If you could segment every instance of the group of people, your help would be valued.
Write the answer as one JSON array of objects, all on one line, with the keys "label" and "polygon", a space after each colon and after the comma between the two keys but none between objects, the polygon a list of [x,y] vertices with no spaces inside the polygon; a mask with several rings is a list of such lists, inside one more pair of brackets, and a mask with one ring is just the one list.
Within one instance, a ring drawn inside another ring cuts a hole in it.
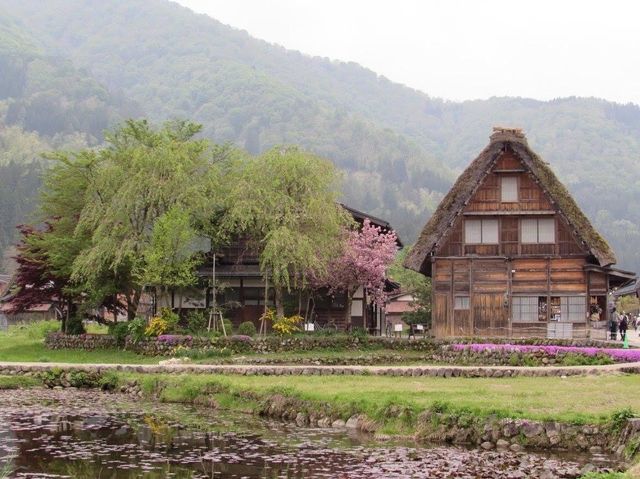
[{"label": "group of people", "polygon": [[610,332],[610,340],[617,340],[618,331],[620,334],[620,340],[624,341],[626,337],[628,329],[633,328],[636,332],[640,327],[640,314],[635,316],[628,314],[625,312],[619,313],[614,307],[610,318],[609,330]]}]

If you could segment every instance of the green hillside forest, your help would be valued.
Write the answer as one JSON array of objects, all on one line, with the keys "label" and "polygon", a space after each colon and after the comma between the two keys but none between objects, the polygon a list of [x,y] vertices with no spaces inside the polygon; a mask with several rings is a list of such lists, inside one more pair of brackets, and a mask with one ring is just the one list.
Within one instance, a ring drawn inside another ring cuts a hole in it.
[{"label": "green hillside forest", "polygon": [[14,239],[15,226],[29,215],[39,183],[39,172],[47,166],[40,153],[53,149],[72,149],[101,144],[104,129],[128,117],[147,117],[157,122],[174,118],[187,118],[204,124],[204,135],[217,143],[232,142],[256,155],[278,144],[296,144],[332,160],[344,172],[343,193],[345,203],[392,221],[406,244],[412,242],[460,171],[485,147],[493,124],[524,127],[531,146],[547,160],[593,222],[616,250],[620,267],[640,271],[640,143],[640,107],[587,98],[565,98],[544,102],[521,98],[495,98],[481,101],[449,102],[403,86],[358,65],[305,55],[257,40],[245,33],[165,0],[0,0],[0,229],[0,250],[5,252]]}]

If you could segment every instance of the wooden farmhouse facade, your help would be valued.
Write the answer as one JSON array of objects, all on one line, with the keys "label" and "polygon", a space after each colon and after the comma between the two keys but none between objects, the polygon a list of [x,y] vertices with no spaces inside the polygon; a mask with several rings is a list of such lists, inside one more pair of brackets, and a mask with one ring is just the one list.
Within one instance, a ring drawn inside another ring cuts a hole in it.
[{"label": "wooden farmhouse facade", "polygon": [[617,259],[608,244],[594,228],[548,165],[529,148],[526,138],[520,129],[494,128],[489,144],[460,176],[429,221],[404,265],[432,278],[433,330],[436,337],[473,336],[579,338],[604,336],[609,313],[608,291],[634,278],[634,274],[612,268]]},{"label": "wooden farmhouse facade", "polygon": [[[274,288],[267,288],[267,295],[265,299],[265,279],[260,269],[259,260],[259,252],[254,242],[247,238],[239,238],[217,251],[209,253],[207,261],[199,267],[198,272],[202,284],[209,284],[213,273],[212,256],[216,258],[215,272],[217,288],[216,303],[223,311],[226,318],[230,319],[235,326],[246,321],[252,322],[259,328],[259,320],[266,307],[275,307]],[[347,301],[346,294],[329,295],[325,290],[293,292],[285,297],[285,308],[291,314],[299,312],[306,319],[313,320],[321,326],[331,324],[341,330],[347,329]],[[373,334],[379,334],[385,327],[385,312],[369,301],[366,290],[359,288],[353,299],[350,312],[351,326],[366,329]],[[213,302],[212,289],[194,288],[181,294],[177,292],[159,302],[159,306],[167,305],[184,313],[194,309],[204,310],[210,308]],[[384,231],[392,230],[391,225],[386,221],[346,206],[342,205],[361,226],[366,218]],[[399,288],[397,284],[387,280],[387,289],[392,290]],[[402,245],[398,239],[398,247]]]}]

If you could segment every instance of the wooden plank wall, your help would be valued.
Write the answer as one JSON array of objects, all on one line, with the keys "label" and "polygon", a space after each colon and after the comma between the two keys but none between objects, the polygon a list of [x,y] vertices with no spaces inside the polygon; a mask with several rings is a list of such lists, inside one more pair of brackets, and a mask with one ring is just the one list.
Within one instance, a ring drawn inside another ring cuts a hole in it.
[{"label": "wooden plank wall", "polygon": [[[517,157],[510,151],[506,151],[496,162],[492,170],[470,200],[464,212],[503,211],[529,211],[552,210],[552,205],[544,192],[529,173],[524,171],[525,167]],[[501,202],[500,180],[501,176],[517,177],[519,196],[519,202]]]},{"label": "wooden plank wall", "polygon": [[556,216],[556,244],[519,244],[520,229],[519,222],[520,216],[501,216],[497,218],[499,222],[499,245],[464,245],[464,217],[457,218],[449,236],[438,250],[438,256],[446,257],[451,256],[455,257],[464,256],[505,256],[509,257],[520,256],[578,256],[583,257],[589,254],[579,243],[561,216]]},{"label": "wooden plank wall", "polygon": [[[584,296],[586,305],[588,305],[587,275],[584,270],[585,258],[518,258],[511,260],[504,258],[443,259],[437,258],[434,264],[434,332],[437,337],[454,336],[466,336],[547,337],[547,322],[535,321],[524,323],[509,321],[512,295],[552,296]],[[454,310],[455,296],[470,296],[470,310]],[[603,274],[591,273],[593,286],[599,291],[606,291],[606,279]],[[587,334],[585,317],[585,323],[573,323],[574,337],[583,337]]]},{"label": "wooden plank wall", "polygon": [[473,306],[472,306],[474,326],[474,335],[480,336],[501,337],[509,336],[509,328],[507,310],[504,306],[504,295],[493,293],[475,293],[473,296]]},{"label": "wooden plank wall", "polygon": [[509,336],[508,310],[505,306],[505,300],[508,290],[509,279],[508,272],[508,262],[504,259],[474,259],[472,273],[473,286],[472,305],[471,309],[473,316],[474,334],[482,336]]}]

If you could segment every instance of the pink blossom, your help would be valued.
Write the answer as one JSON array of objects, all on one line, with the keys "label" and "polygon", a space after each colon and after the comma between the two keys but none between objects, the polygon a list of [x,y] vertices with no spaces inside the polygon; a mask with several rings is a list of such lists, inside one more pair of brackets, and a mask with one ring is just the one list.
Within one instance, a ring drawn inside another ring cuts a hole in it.
[{"label": "pink blossom", "polygon": [[316,281],[318,286],[326,286],[330,292],[344,291],[351,297],[361,285],[366,291],[371,301],[382,307],[385,303],[386,297],[384,290],[386,269],[393,261],[396,253],[397,235],[392,231],[383,232],[381,228],[375,225],[367,218],[359,231],[346,231],[346,239],[343,254],[328,265],[326,277]]},{"label": "pink blossom", "polygon": [[474,352],[493,351],[502,351],[512,353],[529,353],[542,352],[552,356],[569,353],[580,354],[587,356],[606,355],[619,362],[640,362],[640,349],[624,349],[608,348],[586,347],[547,345],[528,345],[498,344],[486,343],[484,344],[453,344],[452,349],[462,351],[466,350]]}]

